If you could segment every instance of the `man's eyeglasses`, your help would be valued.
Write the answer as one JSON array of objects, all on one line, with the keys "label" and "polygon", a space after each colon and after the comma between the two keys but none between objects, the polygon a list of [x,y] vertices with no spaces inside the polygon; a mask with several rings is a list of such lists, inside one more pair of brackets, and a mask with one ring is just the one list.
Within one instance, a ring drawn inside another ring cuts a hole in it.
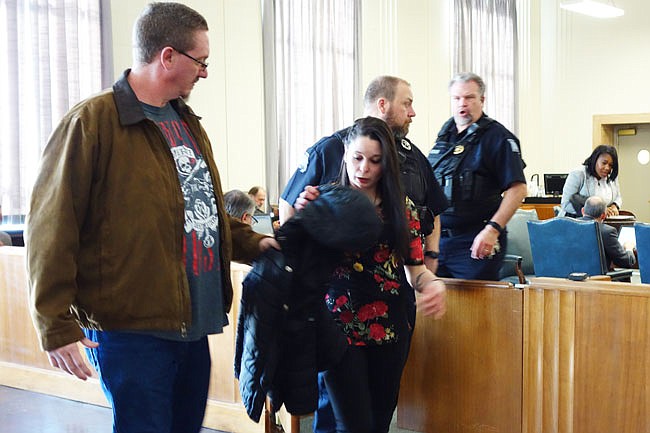
[{"label": "man's eyeglasses", "polygon": [[174,50],[192,60],[197,63],[200,67],[202,71],[205,71],[208,67],[208,63],[205,63],[201,61],[181,50],[172,47]]},{"label": "man's eyeglasses", "polygon": [[255,217],[251,215],[251,226],[253,226],[258,223],[258,221]]}]

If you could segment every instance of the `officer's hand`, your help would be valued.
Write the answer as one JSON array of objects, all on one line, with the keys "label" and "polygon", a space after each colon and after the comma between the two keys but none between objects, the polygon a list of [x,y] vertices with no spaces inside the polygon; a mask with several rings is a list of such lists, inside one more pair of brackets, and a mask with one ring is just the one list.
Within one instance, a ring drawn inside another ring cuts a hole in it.
[{"label": "officer's hand", "polygon": [[474,239],[471,249],[471,257],[475,259],[483,259],[491,257],[498,252],[499,245],[498,241],[499,233],[494,227],[487,225]]},{"label": "officer's hand", "polygon": [[294,208],[299,211],[305,208],[309,202],[315,200],[319,196],[319,192],[317,187],[311,186],[309,185],[305,187],[304,192],[301,192],[294,205]]}]

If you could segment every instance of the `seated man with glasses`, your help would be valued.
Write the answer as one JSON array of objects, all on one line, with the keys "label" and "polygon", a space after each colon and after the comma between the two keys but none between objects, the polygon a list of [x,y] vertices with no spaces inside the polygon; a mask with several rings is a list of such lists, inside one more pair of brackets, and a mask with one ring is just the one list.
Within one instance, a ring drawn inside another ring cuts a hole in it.
[{"label": "seated man with glasses", "polygon": [[225,209],[228,215],[252,226],[258,221],[254,218],[255,204],[248,194],[247,194],[242,191],[234,189],[224,194],[224,199]]}]

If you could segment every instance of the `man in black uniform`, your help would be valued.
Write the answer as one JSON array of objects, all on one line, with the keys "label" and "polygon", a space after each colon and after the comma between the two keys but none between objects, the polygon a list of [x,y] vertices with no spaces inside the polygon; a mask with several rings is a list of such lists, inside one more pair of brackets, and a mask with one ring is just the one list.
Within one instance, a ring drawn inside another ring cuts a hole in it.
[{"label": "man in black uniform", "polygon": [[[364,115],[377,117],[385,121],[394,133],[397,153],[400,160],[401,181],[405,192],[418,208],[425,247],[425,264],[432,272],[436,273],[440,234],[439,214],[447,208],[448,203],[440,187],[436,181],[427,159],[421,151],[406,138],[412,118],[416,115],[413,106],[413,97],[409,83],[402,79],[390,76],[381,76],[376,78],[369,84],[364,97]],[[279,205],[280,221],[284,222],[294,214],[293,204],[307,185],[315,186],[338,180],[344,152],[344,142],[348,134],[348,127],[320,140],[307,150],[297,171],[293,174],[281,196]],[[333,432],[335,427],[326,393],[323,388],[314,422],[314,431],[318,433]],[[414,323],[415,309],[410,320]],[[414,296],[413,291],[407,291],[410,295]]]},{"label": "man in black uniform", "polygon": [[[390,76],[381,76],[376,78],[369,84],[364,97],[364,115],[377,117],[385,121],[394,132],[398,155],[400,159],[401,180],[406,193],[419,209],[422,231],[425,235],[425,258],[427,267],[435,273],[437,265],[439,224],[434,224],[434,217],[440,214],[448,205],[444,196],[430,169],[427,159],[422,153],[406,136],[415,113],[413,106],[413,97],[409,83],[402,79]],[[340,167],[344,152],[344,143],[349,127],[321,139],[306,151],[302,162],[287,184],[280,198],[279,209],[281,222],[285,221],[294,214],[293,204],[307,185],[319,185],[338,180],[340,173]]]},{"label": "man in black uniform", "polygon": [[525,166],[521,156],[519,140],[501,124],[485,115],[483,111],[485,85],[481,77],[472,73],[464,73],[454,76],[449,85],[453,115],[443,126],[428,157],[436,177],[451,205],[441,216],[441,232],[438,276],[470,279],[497,280],[505,252],[506,242],[505,226],[527,194],[526,182],[523,170]]}]

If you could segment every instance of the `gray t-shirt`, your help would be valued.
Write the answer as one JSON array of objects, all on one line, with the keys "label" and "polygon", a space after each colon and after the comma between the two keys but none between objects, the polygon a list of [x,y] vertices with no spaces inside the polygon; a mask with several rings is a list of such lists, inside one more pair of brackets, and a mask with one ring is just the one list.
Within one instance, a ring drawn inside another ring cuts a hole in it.
[{"label": "gray t-shirt", "polygon": [[223,285],[219,254],[219,222],[215,197],[210,173],[198,146],[187,125],[169,103],[161,108],[142,103],[146,116],[157,124],[166,139],[175,162],[185,203],[184,248],[186,271],[189,283],[192,309],[192,323],[187,329],[187,334],[184,338],[179,331],[160,332],[154,331],[146,333],[163,338],[182,341],[195,341],[209,334],[221,333],[228,321],[223,308]]}]

